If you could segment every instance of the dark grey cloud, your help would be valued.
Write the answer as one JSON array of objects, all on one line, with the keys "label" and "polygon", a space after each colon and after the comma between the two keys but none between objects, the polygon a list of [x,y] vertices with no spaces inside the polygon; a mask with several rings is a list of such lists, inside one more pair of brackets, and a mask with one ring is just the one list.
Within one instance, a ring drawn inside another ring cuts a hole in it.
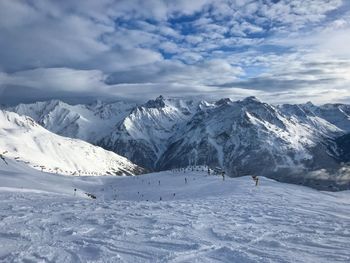
[{"label": "dark grey cloud", "polygon": [[288,91],[297,91],[298,89],[302,89],[306,87],[315,86],[319,87],[323,85],[331,85],[336,79],[334,78],[310,80],[294,79],[291,80],[275,78],[265,77],[259,78],[251,78],[245,81],[239,81],[230,83],[226,83],[222,85],[219,85],[219,87],[234,88],[238,88],[255,90],[268,91],[277,91],[281,90]]},{"label": "dark grey cloud", "polygon": [[[100,93],[88,92],[83,93],[79,92],[71,91],[66,92],[50,90],[44,91],[40,89],[24,86],[7,85],[2,87],[0,91],[0,105],[12,106],[21,103],[32,103],[38,101],[45,101],[55,99],[61,100],[72,104],[85,103],[90,103],[97,100],[102,100],[107,101],[111,99],[110,96],[104,95]],[[116,97],[111,100],[119,99]]]}]

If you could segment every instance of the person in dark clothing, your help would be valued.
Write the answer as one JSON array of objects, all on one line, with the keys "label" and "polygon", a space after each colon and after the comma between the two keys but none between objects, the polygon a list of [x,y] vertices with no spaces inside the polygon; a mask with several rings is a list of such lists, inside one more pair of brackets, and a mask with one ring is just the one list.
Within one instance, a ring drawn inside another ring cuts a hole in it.
[{"label": "person in dark clothing", "polygon": [[258,186],[259,180],[258,176],[254,175],[253,174],[252,178],[255,182],[255,186]]}]

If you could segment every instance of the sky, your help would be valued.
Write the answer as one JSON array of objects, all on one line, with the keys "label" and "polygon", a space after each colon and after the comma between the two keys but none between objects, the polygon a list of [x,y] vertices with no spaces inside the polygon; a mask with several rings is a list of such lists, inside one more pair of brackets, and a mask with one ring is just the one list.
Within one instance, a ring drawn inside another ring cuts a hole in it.
[{"label": "sky", "polygon": [[350,103],[350,1],[345,0],[122,0],[4,0],[0,2],[0,103],[9,104],[57,98],[69,101],[82,102],[98,98],[109,100],[117,99],[144,100],[160,95],[182,97],[202,97],[208,99],[227,97],[238,99],[252,95],[271,103],[302,103],[309,101],[319,104],[331,102]]}]

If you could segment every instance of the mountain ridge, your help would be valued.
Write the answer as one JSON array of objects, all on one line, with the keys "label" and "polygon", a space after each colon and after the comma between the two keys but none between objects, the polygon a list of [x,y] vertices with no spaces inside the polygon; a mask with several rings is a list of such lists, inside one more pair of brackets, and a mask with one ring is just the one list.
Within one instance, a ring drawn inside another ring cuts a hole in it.
[{"label": "mountain ridge", "polygon": [[[219,166],[225,169],[228,175],[235,176],[253,173],[283,180],[283,177],[296,178],[301,174],[320,169],[338,169],[340,161],[337,152],[336,138],[350,133],[350,106],[345,104],[328,104],[317,106],[311,103],[297,104],[269,105],[255,97],[249,97],[236,101],[226,98],[215,101],[207,101],[198,99],[174,98],[166,98],[160,96],[153,100],[138,104],[129,104],[125,102],[109,103],[100,102],[93,105],[61,105],[59,112],[65,112],[67,126],[51,112],[35,116],[35,110],[30,110],[31,104],[11,109],[41,120],[49,118],[52,122],[39,121],[39,123],[50,130],[50,125],[64,129],[58,132],[70,137],[84,139],[94,144],[113,151],[150,170],[162,170],[198,164],[207,164],[214,167]],[[107,117],[100,116],[98,112],[104,113],[109,109]],[[93,126],[94,135],[85,130]],[[80,124],[84,118],[91,126]],[[82,131],[73,130],[77,124]],[[84,133],[92,135],[84,137]]]},{"label": "mountain ridge", "polygon": [[144,169],[132,163],[127,159],[112,152],[107,151],[102,148],[81,140],[63,137],[47,130],[43,127],[35,122],[32,118],[25,116],[21,116],[13,112],[9,112],[0,110],[0,153],[2,158],[8,158],[23,163],[36,169],[52,173],[58,173],[66,175],[87,175],[91,176],[104,175],[132,175],[144,172]]}]

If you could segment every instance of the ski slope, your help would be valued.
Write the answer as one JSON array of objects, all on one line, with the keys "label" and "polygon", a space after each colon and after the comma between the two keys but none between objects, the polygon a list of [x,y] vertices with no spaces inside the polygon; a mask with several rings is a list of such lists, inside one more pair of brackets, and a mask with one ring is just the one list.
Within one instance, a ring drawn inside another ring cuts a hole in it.
[{"label": "ski slope", "polygon": [[[296,185],[284,184],[265,178],[260,178],[260,184],[257,188],[250,177],[228,178],[224,181],[219,176],[209,176],[200,168],[193,171],[179,172],[168,171],[132,177],[77,177],[48,174],[29,168],[23,164],[8,160],[7,164],[0,158],[0,262],[202,262],[350,262],[350,192],[323,192]],[[85,191],[98,196],[95,200],[87,198]],[[74,188],[78,189],[74,196]]]}]

